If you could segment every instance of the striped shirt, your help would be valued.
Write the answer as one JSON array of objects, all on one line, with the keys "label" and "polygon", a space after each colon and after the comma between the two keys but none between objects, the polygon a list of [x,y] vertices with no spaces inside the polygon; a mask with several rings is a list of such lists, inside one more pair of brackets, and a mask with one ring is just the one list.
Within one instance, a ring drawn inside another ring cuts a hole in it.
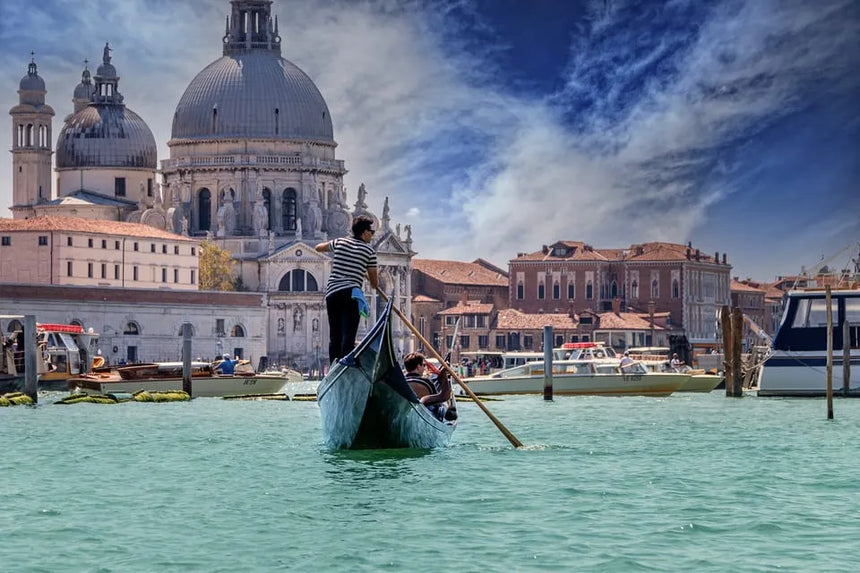
[{"label": "striped shirt", "polygon": [[336,292],[345,289],[362,288],[365,275],[368,269],[377,267],[377,258],[374,249],[367,243],[353,237],[345,237],[332,240],[328,244],[328,249],[333,255],[332,271],[327,282],[325,296],[327,297]]}]

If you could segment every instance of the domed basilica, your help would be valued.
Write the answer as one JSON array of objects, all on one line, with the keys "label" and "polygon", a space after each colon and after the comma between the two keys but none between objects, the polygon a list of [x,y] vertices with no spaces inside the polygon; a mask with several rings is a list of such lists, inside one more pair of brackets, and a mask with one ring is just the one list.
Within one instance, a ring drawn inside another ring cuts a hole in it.
[{"label": "domed basilica", "polygon": [[[330,258],[313,250],[316,243],[348,234],[353,218],[362,214],[375,220],[380,285],[408,315],[411,297],[410,270],[413,255],[410,226],[392,228],[387,197],[381,218],[368,210],[365,185],[361,185],[351,209],[343,182],[345,162],[337,158],[332,117],[320,91],[303,71],[282,56],[277,17],[271,14],[272,0],[232,0],[222,43],[222,55],[194,76],[175,108],[168,157],[157,171],[156,142],[145,122],[125,105],[109,44],[104,46],[102,62],[92,77],[86,67],[73,95],[74,112],[66,117],[56,143],[57,194],[51,197],[51,118],[55,112],[45,103],[45,85],[33,61],[19,87],[20,104],[10,111],[16,133],[13,144],[13,217],[57,215],[139,222],[184,235],[209,239],[230,252],[236,261],[235,270],[242,288],[265,293],[269,310],[268,353],[270,360],[305,365],[327,352],[327,323],[322,292],[330,270]],[[395,334],[401,351],[408,351],[409,335],[402,331]],[[368,293],[368,301],[376,301],[376,293]]]}]

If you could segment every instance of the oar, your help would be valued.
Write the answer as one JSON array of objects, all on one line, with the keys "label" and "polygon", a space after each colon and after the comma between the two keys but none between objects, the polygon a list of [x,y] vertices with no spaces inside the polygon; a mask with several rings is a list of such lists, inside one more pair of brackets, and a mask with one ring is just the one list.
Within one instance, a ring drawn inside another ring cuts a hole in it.
[{"label": "oar", "polygon": [[[448,372],[466,393],[490,419],[509,441],[514,447],[519,448],[524,446],[489,410],[466,384],[462,380],[448,363],[423,336],[407,318],[396,306],[392,305],[392,308],[401,320],[433,355]],[[389,298],[383,291],[377,290],[380,296],[387,302]]]}]

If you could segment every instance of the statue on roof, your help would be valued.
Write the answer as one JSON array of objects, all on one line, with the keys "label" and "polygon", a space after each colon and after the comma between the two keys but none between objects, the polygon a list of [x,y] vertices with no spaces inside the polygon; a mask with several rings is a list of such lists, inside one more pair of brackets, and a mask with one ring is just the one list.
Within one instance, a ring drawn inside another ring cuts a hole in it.
[{"label": "statue on roof", "polygon": [[103,52],[103,63],[105,64],[109,64],[111,60],[110,52],[112,51],[110,47],[108,42],[106,42]]},{"label": "statue on roof", "polygon": [[355,203],[356,210],[367,209],[366,198],[366,193],[367,195],[365,184],[361,183],[358,190],[358,196],[356,204]]}]

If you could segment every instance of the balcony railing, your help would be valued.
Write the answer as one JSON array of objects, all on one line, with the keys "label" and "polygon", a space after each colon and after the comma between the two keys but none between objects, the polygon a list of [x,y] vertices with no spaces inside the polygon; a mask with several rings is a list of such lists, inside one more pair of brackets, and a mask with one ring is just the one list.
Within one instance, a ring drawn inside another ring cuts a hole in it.
[{"label": "balcony railing", "polygon": [[192,167],[251,166],[295,166],[328,169],[338,171],[344,171],[344,160],[329,160],[297,155],[255,155],[236,154],[232,155],[222,155],[183,157],[161,160],[162,170],[169,170]]}]

